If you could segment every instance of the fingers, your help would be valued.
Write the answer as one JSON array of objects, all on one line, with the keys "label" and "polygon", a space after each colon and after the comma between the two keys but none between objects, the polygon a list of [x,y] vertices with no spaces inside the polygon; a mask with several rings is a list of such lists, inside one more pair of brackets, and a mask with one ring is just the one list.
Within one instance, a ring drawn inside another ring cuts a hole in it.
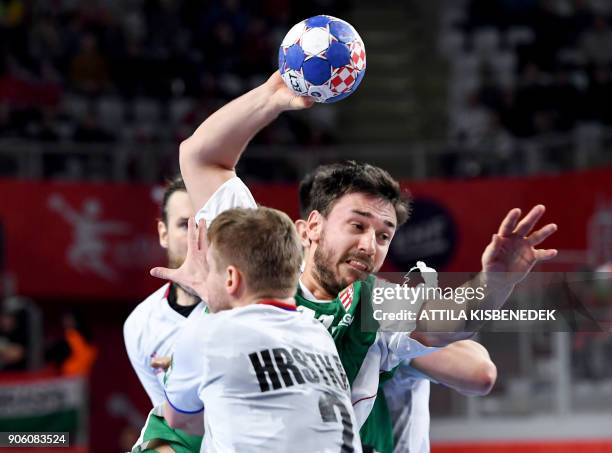
[{"label": "fingers", "polygon": [[546,261],[551,259],[557,256],[559,250],[555,249],[540,249],[535,251],[535,256],[538,261]]},{"label": "fingers", "polygon": [[207,228],[205,219],[201,219],[198,224],[197,234],[198,244],[198,250],[202,251],[206,254],[207,248]]},{"label": "fingers", "polygon": [[514,231],[517,223],[521,215],[521,210],[517,208],[510,210],[502,222],[498,231],[499,236],[510,236]]},{"label": "fingers", "polygon": [[161,267],[156,267],[150,270],[150,275],[157,278],[164,280],[173,280],[172,277],[174,273],[174,271],[176,270],[167,268]]},{"label": "fingers", "polygon": [[536,246],[541,243],[551,235],[557,231],[557,224],[549,224],[531,234],[527,239],[530,246]]},{"label": "fingers", "polygon": [[526,237],[545,212],[545,207],[541,204],[532,208],[528,214],[522,219],[515,229],[514,233],[522,237]]},{"label": "fingers", "polygon": [[188,251],[198,251],[198,232],[195,226],[195,220],[193,217],[189,217],[188,222]]},{"label": "fingers", "polygon": [[295,95],[290,99],[289,104],[289,109],[296,110],[310,108],[315,102],[314,98],[307,96],[301,96]]},{"label": "fingers", "polygon": [[156,357],[151,360],[151,367],[152,367],[156,369],[163,369],[165,372],[169,368],[171,363],[171,358],[169,357],[164,356],[160,357]]}]

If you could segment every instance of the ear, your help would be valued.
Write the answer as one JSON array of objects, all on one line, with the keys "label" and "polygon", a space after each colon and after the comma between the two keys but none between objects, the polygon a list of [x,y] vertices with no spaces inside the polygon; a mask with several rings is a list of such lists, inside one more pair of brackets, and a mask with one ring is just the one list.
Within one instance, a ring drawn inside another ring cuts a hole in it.
[{"label": "ear", "polygon": [[324,221],[325,220],[323,216],[319,211],[314,210],[310,212],[310,213],[306,222],[306,237],[309,242],[318,242],[321,237],[322,230]]},{"label": "ear", "polygon": [[302,219],[299,219],[295,221],[295,226],[298,233],[298,236],[300,239],[301,244],[303,248],[308,248],[310,245],[310,241],[308,237],[307,230],[307,221]]},{"label": "ear", "polygon": [[157,225],[159,240],[159,242],[162,248],[167,249],[168,247],[168,231],[166,226],[163,221],[159,220],[158,221]]},{"label": "ear", "polygon": [[237,296],[239,292],[243,282],[243,277],[241,273],[237,267],[231,265],[226,268],[226,278],[225,287],[228,294],[232,296]]}]

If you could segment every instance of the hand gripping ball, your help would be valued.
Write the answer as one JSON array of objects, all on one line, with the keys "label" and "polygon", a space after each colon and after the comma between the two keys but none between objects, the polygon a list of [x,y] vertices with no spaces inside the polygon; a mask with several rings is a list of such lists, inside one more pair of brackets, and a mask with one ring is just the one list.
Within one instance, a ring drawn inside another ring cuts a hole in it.
[{"label": "hand gripping ball", "polygon": [[346,98],[357,89],[365,73],[366,61],[364,43],[354,28],[345,21],[328,15],[318,15],[305,20],[292,27],[282,41],[279,51],[279,71],[288,87],[301,96],[311,96],[318,102],[331,103]]}]

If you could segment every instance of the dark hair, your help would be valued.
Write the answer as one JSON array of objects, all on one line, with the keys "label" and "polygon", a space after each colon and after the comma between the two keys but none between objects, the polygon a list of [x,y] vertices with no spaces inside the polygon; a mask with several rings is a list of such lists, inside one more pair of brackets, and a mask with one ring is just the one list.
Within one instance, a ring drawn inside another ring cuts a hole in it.
[{"label": "dark hair", "polygon": [[409,218],[411,198],[410,194],[406,189],[403,193],[399,184],[389,173],[379,167],[364,163],[352,161],[345,161],[338,163],[321,165],[303,179],[299,186],[300,208],[300,215],[305,219],[312,210],[318,210],[324,217],[328,215],[336,201],[345,195],[353,193],[363,193],[376,196],[388,201],[393,205],[397,217],[398,227]]},{"label": "dark hair", "polygon": [[166,187],[163,196],[161,206],[161,219],[163,223],[167,225],[167,207],[168,201],[172,194],[178,191],[187,191],[184,181],[179,174],[172,179],[167,181]]},{"label": "dark hair", "polygon": [[293,223],[287,215],[275,209],[260,207],[256,209],[235,208],[224,211],[213,220],[207,230],[208,242],[216,248],[215,260],[220,268],[232,264],[236,266],[244,273],[247,286],[252,292],[261,296],[274,297],[288,297],[293,295],[298,281],[300,264],[302,260],[302,249]]},{"label": "dark hair", "polygon": [[306,175],[301,181],[299,185],[299,212],[300,218],[306,220],[308,216],[312,210],[311,203],[311,192],[315,177],[315,172],[311,172]]}]

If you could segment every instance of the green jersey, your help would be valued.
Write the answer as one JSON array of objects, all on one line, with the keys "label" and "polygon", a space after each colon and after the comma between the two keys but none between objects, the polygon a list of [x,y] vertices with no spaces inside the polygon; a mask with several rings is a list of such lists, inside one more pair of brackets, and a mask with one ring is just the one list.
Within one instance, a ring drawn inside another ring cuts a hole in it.
[{"label": "green jersey", "polygon": [[331,333],[351,386],[352,401],[358,422],[362,427],[361,434],[364,445],[368,445],[383,453],[392,453],[393,443],[391,419],[383,397],[377,398],[380,383],[388,379],[401,361],[427,353],[429,349],[409,337],[407,332],[378,332],[362,328],[362,320],[372,321],[372,293],[375,286],[384,283],[371,275],[365,280],[355,282],[340,292],[336,298],[328,302],[315,302],[306,298],[303,291],[299,288],[295,297],[299,310],[320,320]]}]

